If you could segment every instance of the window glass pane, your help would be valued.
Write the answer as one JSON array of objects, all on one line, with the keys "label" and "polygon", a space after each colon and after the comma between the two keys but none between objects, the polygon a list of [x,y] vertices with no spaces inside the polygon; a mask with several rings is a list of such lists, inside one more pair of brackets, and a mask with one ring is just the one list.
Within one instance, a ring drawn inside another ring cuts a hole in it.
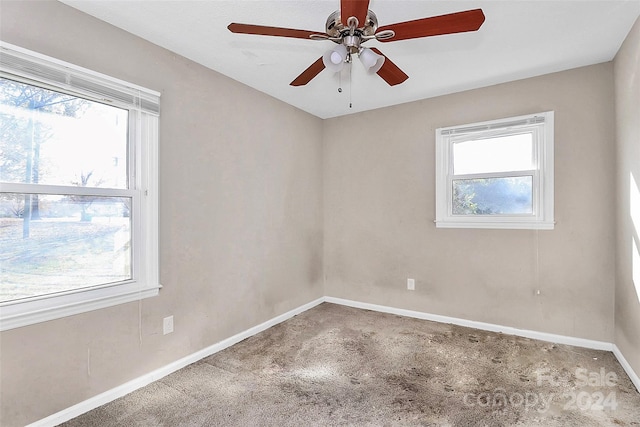
[{"label": "window glass pane", "polygon": [[532,193],[533,176],[528,176],[516,177],[476,179],[453,180],[453,198],[452,202],[454,215],[485,215],[508,214],[533,214]]},{"label": "window glass pane", "polygon": [[521,171],[534,169],[533,158],[533,137],[532,133],[519,134],[461,142],[453,144],[453,155],[454,175],[498,172]]},{"label": "window glass pane", "polygon": [[127,188],[128,110],[115,107],[54,91],[6,79],[0,77],[0,180],[5,182],[114,188]]},{"label": "window glass pane", "polygon": [[131,256],[131,226],[130,213],[131,199],[118,197],[32,195],[28,194],[1,194],[0,199],[0,301],[6,301],[132,279]]}]

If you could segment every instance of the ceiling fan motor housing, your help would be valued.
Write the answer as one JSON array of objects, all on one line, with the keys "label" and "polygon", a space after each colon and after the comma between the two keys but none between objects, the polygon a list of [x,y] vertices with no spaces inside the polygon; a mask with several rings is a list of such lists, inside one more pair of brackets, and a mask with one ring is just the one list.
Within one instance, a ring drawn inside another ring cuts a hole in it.
[{"label": "ceiling fan motor housing", "polygon": [[[344,25],[341,18],[341,12],[338,10],[329,15],[326,24],[326,32],[331,38],[329,39],[338,44],[344,44],[347,48],[350,54],[354,54],[359,52],[360,44],[369,38],[374,36],[378,26],[378,21],[374,11],[368,10],[366,21],[362,27],[355,19],[356,25],[352,34],[351,29],[348,25]],[[350,17],[348,17],[343,21],[347,22]]]}]

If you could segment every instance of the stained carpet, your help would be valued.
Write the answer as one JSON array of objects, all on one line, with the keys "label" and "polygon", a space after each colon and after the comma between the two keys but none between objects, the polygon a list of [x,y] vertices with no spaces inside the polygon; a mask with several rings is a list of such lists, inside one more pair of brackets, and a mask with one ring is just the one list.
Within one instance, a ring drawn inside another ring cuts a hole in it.
[{"label": "stained carpet", "polygon": [[640,426],[640,395],[612,353],[555,344],[513,336],[324,303],[265,331],[163,378],[145,387],[69,421],[64,426],[426,426]]}]

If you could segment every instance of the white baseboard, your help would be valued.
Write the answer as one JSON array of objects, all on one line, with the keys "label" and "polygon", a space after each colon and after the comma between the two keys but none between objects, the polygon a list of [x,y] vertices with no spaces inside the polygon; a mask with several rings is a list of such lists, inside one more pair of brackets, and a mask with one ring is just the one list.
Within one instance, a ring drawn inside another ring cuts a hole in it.
[{"label": "white baseboard", "polygon": [[502,333],[556,343],[613,352],[631,379],[636,388],[640,391],[640,379],[623,356],[618,347],[611,343],[521,329],[451,317],[420,312],[332,297],[322,297],[217,343],[117,387],[100,394],[31,424],[26,427],[44,427],[55,426],[130,393],[187,366],[293,317],[318,305],[325,302],[363,309],[432,321],[453,324],[483,330]]},{"label": "white baseboard", "polygon": [[613,352],[616,357],[621,365],[624,369],[634,385],[635,385],[637,391],[640,393],[640,378],[625,358],[620,350],[617,345],[613,344]]},{"label": "white baseboard", "polygon": [[308,310],[324,302],[324,298],[319,298],[258,325],[208,347],[135,379],[77,404],[31,424],[26,427],[44,427],[55,426],[76,417],[134,391],[162,378],[197,361],[216,353],[239,342]]},{"label": "white baseboard", "polygon": [[338,298],[330,297],[325,297],[325,301],[332,303],[358,308],[404,316],[467,327],[494,332],[497,332],[550,342],[569,345],[586,348],[609,351],[613,351],[613,344],[606,342],[566,336],[528,330],[493,324],[457,318],[414,311],[379,305],[360,302]]}]

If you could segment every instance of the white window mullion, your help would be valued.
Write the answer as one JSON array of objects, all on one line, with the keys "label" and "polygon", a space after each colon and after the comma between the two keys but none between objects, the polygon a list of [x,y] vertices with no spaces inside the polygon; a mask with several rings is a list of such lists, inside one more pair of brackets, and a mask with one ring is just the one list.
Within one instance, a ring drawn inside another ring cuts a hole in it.
[{"label": "white window mullion", "polygon": [[0,191],[3,193],[19,193],[28,194],[51,195],[72,195],[89,196],[112,197],[132,197],[136,194],[135,190],[76,186],[67,186],[17,183],[0,183]]},{"label": "white window mullion", "polygon": [[510,171],[504,172],[486,173],[476,174],[456,175],[452,175],[452,180],[463,180],[482,179],[501,178],[518,177],[533,176],[536,172],[536,170],[525,170],[523,171]]}]

